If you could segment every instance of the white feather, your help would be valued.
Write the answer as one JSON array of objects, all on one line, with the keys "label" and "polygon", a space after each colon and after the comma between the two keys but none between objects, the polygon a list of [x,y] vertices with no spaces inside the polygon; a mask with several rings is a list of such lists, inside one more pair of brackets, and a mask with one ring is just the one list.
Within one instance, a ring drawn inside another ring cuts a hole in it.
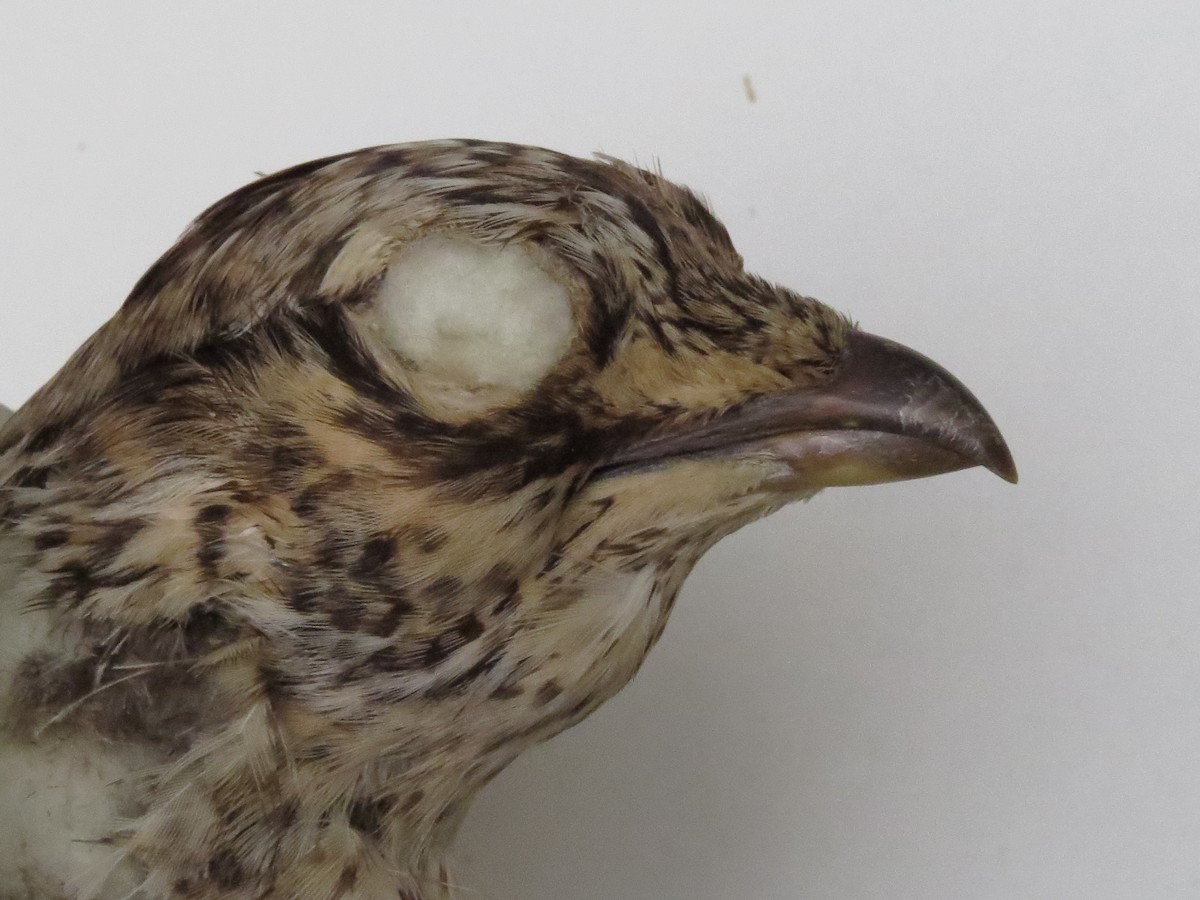
[{"label": "white feather", "polygon": [[526,250],[518,245],[489,246],[461,239],[437,236],[412,242],[398,253],[381,284],[377,300],[379,324],[393,347],[420,370],[465,388],[496,387],[523,390],[533,386],[566,351],[574,328],[568,290],[543,270]]},{"label": "white feather", "polygon": [[[150,761],[130,749],[91,741],[45,739],[35,745],[11,740],[6,729],[40,724],[12,722],[8,713],[16,670],[31,651],[52,650],[62,643],[49,612],[23,604],[16,589],[21,553],[12,540],[0,541],[0,703],[5,729],[0,731],[0,841],[0,897],[73,896],[78,891],[105,885],[100,896],[124,896],[136,886],[136,875],[119,864],[115,848],[95,842],[111,832],[113,823],[133,812],[127,799],[134,790],[127,773],[143,769]],[[85,872],[89,886],[71,880],[74,874]]]}]

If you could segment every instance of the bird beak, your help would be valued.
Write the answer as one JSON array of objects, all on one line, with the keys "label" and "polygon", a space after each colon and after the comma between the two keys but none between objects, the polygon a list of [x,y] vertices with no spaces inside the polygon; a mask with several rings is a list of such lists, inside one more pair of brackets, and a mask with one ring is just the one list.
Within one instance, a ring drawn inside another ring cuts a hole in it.
[{"label": "bird beak", "polygon": [[719,456],[771,459],[783,464],[768,483],[785,491],[914,479],[981,465],[1012,484],[1017,482],[1016,466],[1002,435],[982,405],[960,381],[932,360],[902,345],[871,334],[855,331],[849,337],[835,376],[822,386],[784,391],[747,402],[702,423],[666,433],[654,433],[625,448],[605,469],[639,467],[681,456]]}]

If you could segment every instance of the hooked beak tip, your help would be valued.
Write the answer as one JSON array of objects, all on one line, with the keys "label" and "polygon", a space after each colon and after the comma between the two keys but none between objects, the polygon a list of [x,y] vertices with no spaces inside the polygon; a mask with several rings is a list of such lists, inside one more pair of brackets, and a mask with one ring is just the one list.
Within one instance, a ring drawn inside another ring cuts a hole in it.
[{"label": "hooked beak tip", "polygon": [[1002,479],[1011,484],[1017,484],[1019,480],[1018,471],[1010,450],[1004,440],[997,431],[997,440],[989,449],[987,460],[983,463],[984,467]]}]

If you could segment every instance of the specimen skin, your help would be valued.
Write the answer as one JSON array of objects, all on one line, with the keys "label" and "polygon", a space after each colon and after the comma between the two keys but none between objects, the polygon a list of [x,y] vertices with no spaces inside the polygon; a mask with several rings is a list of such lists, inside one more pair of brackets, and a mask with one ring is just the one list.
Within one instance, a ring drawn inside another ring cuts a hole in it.
[{"label": "specimen skin", "polygon": [[629,681],[660,634],[684,578],[705,550],[734,529],[825,487],[923,476],[979,465],[1015,481],[1013,462],[992,420],[964,387],[925,357],[862,331],[826,305],[748,274],[725,229],[697,196],[655,174],[609,159],[584,160],[533,147],[458,139],[374,148],[307,163],[261,179],[211,206],[137,284],[122,307],[0,431],[0,898],[438,899],[452,894],[444,858],[473,795],[522,751],[581,720]]}]

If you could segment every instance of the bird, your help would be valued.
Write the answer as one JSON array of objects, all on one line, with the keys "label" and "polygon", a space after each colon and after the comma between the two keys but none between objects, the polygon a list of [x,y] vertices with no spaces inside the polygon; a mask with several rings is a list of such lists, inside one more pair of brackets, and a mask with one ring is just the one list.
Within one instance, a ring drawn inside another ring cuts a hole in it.
[{"label": "bird", "polygon": [[961,381],[920,353],[866,331],[828,305],[747,272],[727,230],[701,196],[653,171],[605,156],[585,159],[526,145],[455,138],[374,147],[307,162],[258,179],[205,210],[136,284],[117,311],[0,430],[0,896],[38,899],[443,900],[455,894],[446,859],[473,796],[523,751],[579,722],[628,683],[660,636],[685,578],[705,551],[737,528],[823,489],[936,475],[979,466],[1015,483],[1014,459],[993,420]]}]

